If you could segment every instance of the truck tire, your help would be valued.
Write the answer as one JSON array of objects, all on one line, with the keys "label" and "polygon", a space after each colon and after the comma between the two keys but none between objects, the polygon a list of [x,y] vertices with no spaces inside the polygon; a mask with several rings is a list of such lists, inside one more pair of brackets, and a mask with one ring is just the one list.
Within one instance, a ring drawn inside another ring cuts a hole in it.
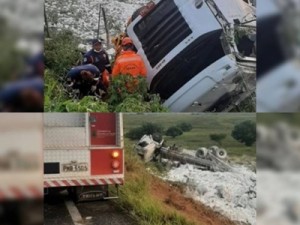
[{"label": "truck tire", "polygon": [[216,156],[217,156],[217,150],[220,149],[216,146],[212,146],[208,149],[211,150],[211,153]]},{"label": "truck tire", "polygon": [[199,148],[196,153],[196,157],[201,158],[205,158],[207,156],[208,152],[209,151],[205,148]]},{"label": "truck tire", "polygon": [[217,149],[216,152],[216,156],[220,159],[226,159],[227,157],[227,153],[225,149]]}]

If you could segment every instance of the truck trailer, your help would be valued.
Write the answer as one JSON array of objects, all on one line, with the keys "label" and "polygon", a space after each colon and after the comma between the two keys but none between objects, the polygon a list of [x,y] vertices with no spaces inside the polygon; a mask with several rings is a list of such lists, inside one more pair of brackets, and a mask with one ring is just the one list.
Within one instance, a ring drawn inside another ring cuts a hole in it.
[{"label": "truck trailer", "polygon": [[117,198],[109,195],[108,187],[113,185],[118,189],[119,185],[124,185],[124,155],[123,132],[123,125],[122,114],[108,113],[44,113],[44,185],[45,195],[55,190],[67,189],[77,201]]}]

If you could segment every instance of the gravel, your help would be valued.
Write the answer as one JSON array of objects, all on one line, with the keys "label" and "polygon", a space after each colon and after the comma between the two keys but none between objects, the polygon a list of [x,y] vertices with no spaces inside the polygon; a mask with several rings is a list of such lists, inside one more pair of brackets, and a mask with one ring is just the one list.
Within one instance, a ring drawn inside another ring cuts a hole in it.
[{"label": "gravel", "polygon": [[218,172],[202,171],[191,165],[183,165],[178,168],[174,168],[169,171],[165,178],[167,180],[187,184],[186,194],[198,201],[227,217],[232,220],[238,222],[238,224],[246,224],[252,225],[256,224],[256,174],[244,166],[234,166],[234,172]]}]

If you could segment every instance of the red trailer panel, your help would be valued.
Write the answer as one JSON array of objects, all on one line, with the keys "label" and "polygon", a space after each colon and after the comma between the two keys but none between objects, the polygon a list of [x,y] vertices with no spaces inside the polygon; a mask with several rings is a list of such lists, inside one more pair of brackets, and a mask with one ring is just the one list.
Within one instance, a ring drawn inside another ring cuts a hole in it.
[{"label": "red trailer panel", "polygon": [[94,146],[116,146],[117,144],[116,129],[116,114],[112,113],[91,113],[90,116],[90,123],[91,141],[91,145]]},{"label": "red trailer panel", "polygon": [[120,149],[106,149],[104,150],[92,150],[91,153],[91,175],[97,175],[118,174],[122,174],[123,172],[123,161],[122,163],[123,155],[123,151]]}]

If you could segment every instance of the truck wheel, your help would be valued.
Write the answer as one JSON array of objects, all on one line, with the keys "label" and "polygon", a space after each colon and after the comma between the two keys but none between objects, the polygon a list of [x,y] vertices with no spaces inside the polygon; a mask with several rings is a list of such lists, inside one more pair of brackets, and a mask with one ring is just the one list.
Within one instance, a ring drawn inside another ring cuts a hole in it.
[{"label": "truck wheel", "polygon": [[216,146],[212,146],[209,148],[211,151],[213,155],[214,153],[215,157],[218,149],[220,149]]},{"label": "truck wheel", "polygon": [[222,149],[217,149],[216,154],[216,156],[220,159],[226,159],[227,158],[227,154],[226,150]]},{"label": "truck wheel", "polygon": [[201,158],[205,158],[207,156],[208,152],[209,151],[205,148],[199,148],[196,153],[196,157]]}]

